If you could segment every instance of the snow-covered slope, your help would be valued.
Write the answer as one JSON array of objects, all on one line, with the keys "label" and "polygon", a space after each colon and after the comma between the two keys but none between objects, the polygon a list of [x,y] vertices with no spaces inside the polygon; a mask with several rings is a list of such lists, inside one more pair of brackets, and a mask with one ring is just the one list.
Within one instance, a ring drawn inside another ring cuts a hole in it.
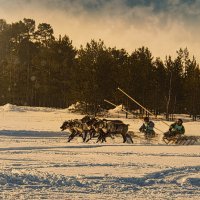
[{"label": "snow-covered slope", "polygon": [[[60,132],[59,128],[63,121],[69,119],[82,118],[83,116],[71,113],[66,109],[38,108],[13,106],[8,104],[0,108],[0,199],[85,199],[174,199],[200,199],[200,145],[186,146],[179,146],[159,144],[145,144],[144,141],[140,142],[136,141],[132,144],[122,144],[122,138],[118,137],[113,140],[109,138],[107,143],[103,144],[97,144],[94,140],[85,145],[80,138],[73,139],[71,143],[67,143],[68,132]],[[186,134],[200,136],[200,122],[192,122],[187,119],[184,124],[186,128]],[[130,131],[137,132],[142,122],[134,119],[121,119],[126,123],[130,124]],[[165,132],[168,127],[159,120],[155,122],[157,128]]]}]

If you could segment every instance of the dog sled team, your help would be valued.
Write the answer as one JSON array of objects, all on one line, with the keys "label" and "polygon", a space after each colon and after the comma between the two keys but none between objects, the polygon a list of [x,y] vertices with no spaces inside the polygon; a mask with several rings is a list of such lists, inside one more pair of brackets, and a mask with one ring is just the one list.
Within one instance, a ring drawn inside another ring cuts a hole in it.
[{"label": "dog sled team", "polygon": [[[123,143],[127,142],[129,143],[133,143],[132,136],[128,130],[128,124],[124,124],[121,120],[113,120],[93,118],[86,116],[79,120],[78,119],[65,121],[60,128],[63,132],[63,130],[68,129],[71,133],[68,139],[68,143],[76,136],[81,136],[84,142],[88,141],[97,136],[97,142],[106,142],[106,137],[112,137],[112,138],[116,135],[121,135],[123,139]],[[168,126],[169,130],[164,133],[155,127],[155,123],[148,118],[150,117],[145,117],[142,125],[139,129],[140,132],[143,133],[146,140],[150,140],[156,137],[156,133],[155,133],[154,129],[156,129],[163,133],[163,141],[167,144],[177,144],[188,145],[195,144],[199,138],[194,136],[184,136],[185,130],[182,119],[178,119],[173,123],[169,126],[168,124],[163,121],[162,122]],[[125,95],[144,110],[149,114],[154,116],[154,114],[152,113],[143,106],[120,88],[116,88]],[[111,102],[107,100],[103,100],[108,103],[116,107],[116,105]],[[123,109],[121,109],[127,113],[130,113]]]},{"label": "dog sled team", "polygon": [[[87,142],[93,138],[97,138],[95,142],[102,142],[100,143],[106,142],[106,138],[109,137],[113,138],[117,135],[121,135],[123,139],[123,143],[133,143],[132,137],[135,137],[128,130],[128,124],[123,123],[123,121],[119,120],[98,119],[98,118],[88,116],[84,116],[81,120],[77,119],[65,121],[60,128],[63,131],[67,129],[70,133],[68,140],[69,143],[73,138],[77,136],[82,136],[83,142]],[[185,130],[182,119],[178,119],[173,123],[169,126],[169,130],[163,134],[163,141],[167,144],[193,144],[196,142],[196,138],[191,136],[184,136]],[[140,132],[144,134],[144,138],[147,140],[152,140],[157,136],[154,130],[155,126],[154,122],[149,119],[149,117],[145,117],[143,123],[139,129]]]}]

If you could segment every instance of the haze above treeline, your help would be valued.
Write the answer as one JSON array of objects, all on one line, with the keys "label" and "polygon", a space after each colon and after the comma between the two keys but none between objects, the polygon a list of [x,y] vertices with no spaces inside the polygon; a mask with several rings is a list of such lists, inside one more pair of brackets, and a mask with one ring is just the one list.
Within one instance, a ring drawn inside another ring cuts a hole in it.
[{"label": "haze above treeline", "polygon": [[200,97],[200,73],[199,66],[194,56],[190,54],[187,48],[178,49],[175,57],[166,56],[164,60],[153,54],[147,46],[133,47],[131,54],[125,49],[120,49],[106,45],[102,39],[96,40],[92,39],[87,44],[78,48],[73,45],[73,42],[67,34],[55,38],[53,27],[48,23],[40,23],[36,26],[35,20],[25,18],[11,24],[7,23],[5,19],[0,20],[0,82],[1,86],[0,90],[1,96],[0,101],[1,105],[8,103],[22,105],[56,107],[66,107],[73,103],[80,101],[84,102],[89,105],[88,108],[91,112],[96,112],[100,107],[105,108],[111,107],[104,102],[104,98],[110,100],[117,104],[123,103],[129,110],[138,109],[138,106],[131,102],[117,90],[117,86],[122,88],[143,105],[156,113],[185,113],[196,115],[200,113],[200,104],[198,100]]}]

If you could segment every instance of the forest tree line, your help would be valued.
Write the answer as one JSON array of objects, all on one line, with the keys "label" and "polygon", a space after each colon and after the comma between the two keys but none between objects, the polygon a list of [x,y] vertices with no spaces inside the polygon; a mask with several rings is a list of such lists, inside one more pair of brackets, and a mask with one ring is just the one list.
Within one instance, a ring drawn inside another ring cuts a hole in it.
[{"label": "forest tree line", "polygon": [[116,89],[120,87],[144,106],[152,111],[156,114],[161,113],[166,113],[167,118],[170,113],[186,113],[195,116],[200,114],[200,72],[199,65],[194,56],[190,57],[188,49],[179,49],[174,59],[170,56],[166,56],[165,61],[153,56],[151,52],[147,47],[143,47],[136,49],[130,54],[124,49],[118,49],[115,47],[107,47],[102,40],[92,40],[78,49],[74,47],[71,40],[67,35],[56,38],[54,35],[54,31],[50,24],[46,23],[40,23],[37,27],[34,19],[25,19],[8,25],[5,19],[0,19],[0,106],[9,103],[19,105],[40,106],[64,108],[78,101],[85,102],[86,105],[90,105],[94,112],[101,106],[103,108],[112,108],[103,99],[107,99],[117,104],[123,103],[127,109],[132,110],[139,108],[125,96]]}]

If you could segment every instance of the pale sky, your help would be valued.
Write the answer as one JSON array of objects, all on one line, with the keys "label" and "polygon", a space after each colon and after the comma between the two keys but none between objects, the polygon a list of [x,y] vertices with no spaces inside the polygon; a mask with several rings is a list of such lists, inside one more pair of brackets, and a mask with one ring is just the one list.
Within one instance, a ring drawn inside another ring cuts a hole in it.
[{"label": "pale sky", "polygon": [[5,20],[9,23],[16,22],[25,18],[35,19],[37,25],[44,22],[49,24],[53,27],[56,38],[60,33],[63,37],[64,33],[71,39],[74,46],[78,48],[93,39],[97,40],[102,39],[107,47],[112,47],[123,48],[130,53],[136,49],[143,46],[148,47],[152,53],[154,57],[160,57],[164,59],[166,55],[175,55],[177,50],[187,47],[190,53],[190,57],[194,56],[200,61],[200,39],[199,35],[200,29],[200,0],[0,0],[0,18]]}]

